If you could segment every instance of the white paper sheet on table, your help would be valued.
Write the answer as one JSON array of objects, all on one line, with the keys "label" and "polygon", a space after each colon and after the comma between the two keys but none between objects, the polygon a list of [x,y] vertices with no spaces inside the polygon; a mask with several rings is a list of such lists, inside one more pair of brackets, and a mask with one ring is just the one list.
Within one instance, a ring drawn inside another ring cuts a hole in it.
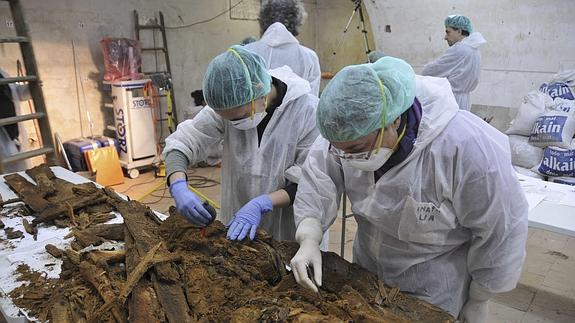
[{"label": "white paper sheet on table", "polygon": [[525,193],[525,196],[528,202],[529,206],[529,211],[530,211],[537,207],[541,201],[542,202],[545,199],[547,195],[546,194],[534,193]]},{"label": "white paper sheet on table", "polygon": [[[45,245],[50,243],[62,249],[67,249],[72,239],[63,239],[69,232],[69,228],[59,228],[41,225],[38,230],[37,241],[34,241],[32,236],[25,233],[23,238],[7,242],[13,245],[13,249],[0,249],[0,291],[6,294],[24,283],[17,282],[13,274],[19,264],[26,263],[32,270],[46,273],[49,278],[58,278],[61,268],[61,260],[54,258],[45,251]],[[22,315],[26,316],[29,320],[34,319],[29,317],[13,304],[12,300],[7,296],[1,296],[0,301],[0,308],[10,323],[24,322]],[[86,183],[91,181],[60,167],[51,167],[54,174],[58,177],[74,184]],[[10,218],[3,217],[3,222],[9,227],[25,232],[22,223],[22,217],[17,216]],[[2,174],[0,178],[0,194],[4,200],[12,199],[17,197],[4,182]],[[116,218],[106,223],[123,223],[120,213],[116,213]],[[153,211],[162,221],[168,217],[164,214]],[[18,173],[23,176],[32,183],[35,182],[23,172]],[[33,221],[33,216],[27,216],[28,221]],[[0,230],[0,236],[5,237],[4,231]],[[117,194],[123,198],[128,199],[123,194]],[[96,248],[107,247],[104,245]],[[45,266],[50,264],[56,265]]]},{"label": "white paper sheet on table", "polygon": [[[529,202],[530,210],[536,207],[543,200],[557,204],[575,207],[575,187],[563,184],[549,182],[527,176],[517,173],[517,176]],[[541,196],[545,197],[541,201]]]},{"label": "white paper sheet on table", "polygon": [[[45,250],[45,244],[52,244],[61,249],[65,249],[69,246],[71,239],[63,239],[70,232],[68,228],[58,228],[54,226],[39,225],[36,242],[32,236],[26,233],[22,223],[23,216],[12,215],[1,217],[6,226],[24,232],[23,239],[7,240],[4,231],[0,229],[0,237],[5,238],[4,245],[0,251],[0,291],[5,295],[24,283],[16,281],[14,273],[20,264],[27,264],[32,270],[45,273],[48,278],[58,278],[61,270],[62,261],[51,256]],[[0,306],[3,313],[10,322],[19,322],[23,320],[22,314],[29,320],[33,319],[14,305],[11,299],[7,296],[2,296],[0,300]],[[75,184],[89,182],[89,180],[60,167],[52,167],[51,169],[57,177]],[[4,200],[12,199],[17,197],[10,189],[3,180],[4,176],[0,176],[0,194]],[[106,223],[121,223],[124,219],[116,212],[116,218]],[[19,173],[33,184],[35,182],[23,172]],[[35,217],[25,216],[30,223]]]}]

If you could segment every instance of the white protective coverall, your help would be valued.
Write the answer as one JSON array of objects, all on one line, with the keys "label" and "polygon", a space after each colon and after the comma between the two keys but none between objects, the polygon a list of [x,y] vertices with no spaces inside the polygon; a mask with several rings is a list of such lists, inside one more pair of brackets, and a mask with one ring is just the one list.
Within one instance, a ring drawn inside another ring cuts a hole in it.
[{"label": "white protective coverall", "polygon": [[479,32],[473,32],[467,37],[448,48],[443,55],[436,60],[425,65],[422,71],[421,75],[440,77],[444,77],[448,79],[457,102],[461,109],[469,111],[471,107],[470,94],[478,85],[481,66],[481,57],[479,47],[487,42]]},{"label": "white protective coverall", "polygon": [[[309,84],[291,71],[287,66],[269,71],[272,76],[287,84],[287,90],[282,103],[275,111],[266,127],[259,146],[257,128],[246,130],[238,130],[207,106],[193,119],[181,123],[176,131],[166,139],[165,155],[172,150],[179,150],[186,155],[190,164],[206,160],[211,147],[216,147],[223,141],[221,201],[222,207],[218,219],[227,225],[232,217],[243,205],[259,195],[272,192],[287,186],[288,182],[297,183],[309,149],[320,132],[316,128],[316,109],[318,101],[317,97],[310,94]],[[292,206],[284,208],[276,208],[270,213],[263,215],[259,228],[266,230],[277,240],[294,240],[295,228]]]},{"label": "white protective coverall", "polygon": [[506,292],[514,288],[520,276],[525,250],[528,205],[511,164],[511,160],[507,137],[471,113],[459,110],[446,80],[442,78],[416,76],[416,95],[422,106],[422,118],[413,150],[403,162],[392,168],[374,183],[374,173],[362,171],[346,165],[342,167],[339,159],[328,152],[329,142],[320,135],[312,147],[302,171],[295,203],[296,225],[309,216],[320,219],[324,231],[336,220],[338,197],[344,190],[350,200],[358,227],[353,247],[353,261],[375,273],[387,283],[436,305],[457,317],[468,296],[468,290],[471,278],[487,291],[494,293]]},{"label": "white protective coverall", "polygon": [[[22,151],[26,151],[28,146],[27,143],[28,138],[26,130],[22,123],[18,123],[19,134],[18,138],[20,143],[20,151],[18,148],[15,141],[11,139],[4,127],[0,127],[0,158],[6,158]],[[13,104],[15,109],[16,115],[21,115],[20,101],[24,101],[30,99],[29,95],[28,86],[24,84],[21,85],[12,83],[7,86],[9,86]],[[28,169],[30,166],[29,160],[21,160],[4,165],[4,173],[9,173],[21,171]],[[8,73],[1,69],[0,70],[0,74],[4,78],[9,77]]]},{"label": "white protective coverall", "polygon": [[293,72],[310,83],[311,89],[311,93],[318,96],[319,92],[321,77],[321,73],[318,56],[314,51],[301,45],[297,39],[291,34],[283,24],[276,22],[268,27],[260,40],[245,45],[246,48],[258,54],[264,58],[268,69],[274,69],[286,65],[290,67]]}]

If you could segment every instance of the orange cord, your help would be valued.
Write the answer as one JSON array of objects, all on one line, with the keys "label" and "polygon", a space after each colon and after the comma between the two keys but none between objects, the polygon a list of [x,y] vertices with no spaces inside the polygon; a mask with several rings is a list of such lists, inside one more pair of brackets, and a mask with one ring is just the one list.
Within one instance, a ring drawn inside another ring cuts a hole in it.
[{"label": "orange cord", "polygon": [[150,80],[144,86],[143,90],[144,96],[148,101],[152,109],[152,114],[154,121],[153,125],[154,133],[154,138],[156,138],[156,147],[158,156],[161,152],[161,149],[158,137],[157,124],[161,118],[159,106],[159,94],[157,89]]}]

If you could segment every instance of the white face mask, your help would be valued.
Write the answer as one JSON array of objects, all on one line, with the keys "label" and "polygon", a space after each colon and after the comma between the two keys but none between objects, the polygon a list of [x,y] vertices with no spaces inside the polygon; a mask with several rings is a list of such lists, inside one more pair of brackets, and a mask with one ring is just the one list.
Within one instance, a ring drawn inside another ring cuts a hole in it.
[{"label": "white face mask", "polygon": [[238,120],[230,121],[233,127],[240,130],[247,130],[252,129],[258,126],[258,125],[265,117],[267,113],[264,111],[265,112],[261,112],[255,113],[253,117],[249,117]]},{"label": "white face mask", "polygon": [[353,159],[351,160],[343,159],[342,162],[352,167],[365,171],[375,171],[382,167],[391,156],[394,150],[390,148],[381,147],[377,153],[375,152],[372,153],[369,159]]}]

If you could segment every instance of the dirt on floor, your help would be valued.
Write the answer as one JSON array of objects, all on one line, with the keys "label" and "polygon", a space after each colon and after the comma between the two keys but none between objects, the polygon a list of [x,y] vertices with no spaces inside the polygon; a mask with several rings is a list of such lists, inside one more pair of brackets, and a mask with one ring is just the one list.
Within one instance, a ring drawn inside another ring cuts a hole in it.
[{"label": "dirt on floor", "polygon": [[[232,242],[226,239],[226,228],[218,220],[204,230],[190,224],[172,209],[170,217],[165,221],[161,222],[149,208],[135,201],[125,201],[109,190],[88,190],[81,193],[103,197],[104,202],[71,208],[58,214],[43,211],[42,225],[55,225],[55,219],[70,226],[74,241],[68,250],[59,250],[53,246],[48,246],[47,251],[63,260],[61,277],[56,280],[47,279],[41,274],[32,272],[24,266],[20,266],[15,274],[25,284],[10,293],[14,303],[42,321],[63,322],[198,322],[344,322],[454,322],[453,318],[441,309],[387,286],[372,273],[355,264],[351,264],[334,253],[323,253],[323,283],[318,294],[296,284],[293,274],[285,267],[298,249],[297,242],[276,242],[266,232],[259,230],[254,241]],[[104,213],[108,209],[118,211],[124,219],[124,224],[92,224],[89,216],[79,222],[79,214],[98,205],[108,205],[96,213]],[[68,185],[52,180],[43,182],[47,204],[38,199],[22,196],[23,200],[33,200],[37,208],[60,203],[56,197],[60,188],[70,192],[80,192]],[[106,246],[107,242],[124,242],[124,249],[82,251],[86,246]],[[26,187],[27,191],[38,192],[38,188]]]}]

